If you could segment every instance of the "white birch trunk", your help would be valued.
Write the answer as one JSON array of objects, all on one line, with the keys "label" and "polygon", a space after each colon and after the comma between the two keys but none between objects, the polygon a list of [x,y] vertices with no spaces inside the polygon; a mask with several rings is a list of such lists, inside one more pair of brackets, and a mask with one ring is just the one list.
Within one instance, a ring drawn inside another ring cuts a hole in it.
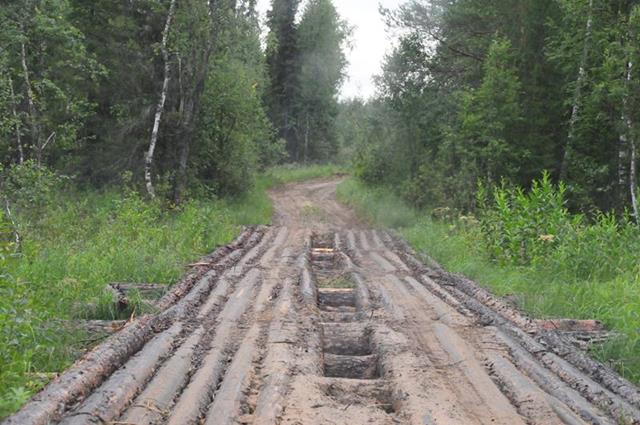
[{"label": "white birch trunk", "polygon": [[149,147],[146,153],[144,170],[146,187],[147,191],[151,198],[155,198],[155,190],[153,184],[151,173],[153,164],[154,154],[157,143],[159,129],[166,99],[170,78],[170,69],[169,56],[167,46],[171,23],[174,17],[176,0],[171,0],[163,32],[161,49],[164,63],[164,77],[160,97],[156,106],[156,109]]},{"label": "white birch trunk", "polygon": [[11,76],[8,77],[10,91],[12,114],[15,121],[15,126],[16,140],[19,156],[19,163],[22,164],[24,163],[24,154],[21,137],[20,119],[17,113],[15,95]]},{"label": "white birch trunk", "polygon": [[[630,159],[629,186],[630,190],[633,216],[637,224],[640,220],[640,214],[637,196],[637,153],[635,136],[634,131],[634,126],[628,106],[628,94],[626,94],[623,103],[624,114],[623,118],[626,126],[627,136],[630,146]],[[631,58],[627,63],[626,84],[629,89],[631,88],[633,65]]]},{"label": "white birch trunk", "polygon": [[579,105],[582,94],[582,88],[586,75],[586,68],[592,34],[593,20],[593,0],[589,0],[589,9],[582,54],[580,62],[578,75],[575,87],[568,135],[560,171],[560,180],[566,180],[568,173],[568,168],[572,158],[572,154],[575,138],[576,127],[579,117],[580,109]]}]

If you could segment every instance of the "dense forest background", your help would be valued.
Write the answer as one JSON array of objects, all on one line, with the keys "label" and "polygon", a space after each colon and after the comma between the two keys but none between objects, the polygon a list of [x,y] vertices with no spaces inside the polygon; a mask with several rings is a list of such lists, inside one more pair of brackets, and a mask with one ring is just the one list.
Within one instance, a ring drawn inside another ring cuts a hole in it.
[{"label": "dense forest background", "polygon": [[270,222],[271,208],[264,189],[277,182],[332,173],[332,167],[263,173],[278,163],[339,163],[356,176],[338,189],[340,198],[361,210],[374,224],[399,228],[415,248],[433,255],[449,269],[466,273],[502,295],[515,295],[518,306],[537,316],[599,318],[619,336],[592,353],[640,383],[640,291],[637,167],[640,127],[640,0],[407,0],[397,10],[380,10],[397,41],[376,79],[377,94],[369,99],[338,100],[348,55],[350,28],[329,0],[273,0],[265,23],[260,23],[255,0],[7,0],[0,7],[0,363],[0,418],[11,412],[82,353],[88,340],[69,324],[77,320],[128,318],[112,310],[103,290],[106,282],[174,282],[184,272],[184,265],[233,238],[241,225]]},{"label": "dense forest background", "polygon": [[244,225],[270,223],[271,205],[264,190],[277,182],[332,173],[331,167],[263,173],[268,167],[285,162],[327,162],[338,153],[337,129],[338,95],[346,62],[344,50],[349,30],[329,0],[274,0],[265,25],[258,16],[255,0],[114,0],[9,0],[0,5],[0,419],[15,409],[98,340],[77,325],[83,321],[125,319],[144,313],[144,305],[137,301],[126,311],[115,310],[106,289],[108,282],[149,282],[170,285],[182,276],[185,266],[216,247],[230,242]]},{"label": "dense forest background", "polygon": [[298,1],[275,0],[269,18],[265,53],[261,45],[261,32],[255,1],[129,1],[99,2],[79,0],[7,1],[0,11],[0,135],[0,159],[5,168],[5,195],[13,179],[26,178],[24,168],[46,168],[83,186],[98,188],[122,182],[122,176],[131,174],[134,181],[143,181],[150,198],[159,194],[178,203],[190,194],[211,193],[217,195],[241,194],[250,187],[255,171],[282,161],[328,160],[337,150],[334,119],[337,114],[337,93],[342,81],[345,58],[342,48],[348,31],[329,0],[310,0],[300,12]]},{"label": "dense forest background", "polygon": [[490,186],[503,181],[527,188],[547,170],[554,181],[565,181],[570,210],[588,213],[614,210],[621,216],[627,211],[638,217],[636,164],[640,117],[640,5],[635,0],[529,0],[495,1],[486,0],[430,1],[410,0],[397,10],[383,11],[391,27],[399,36],[397,47],[386,59],[383,72],[377,79],[378,97],[365,104],[357,100],[342,105],[344,133],[341,140],[355,152],[357,173],[369,183],[393,183],[415,206],[451,206],[460,211],[474,211],[477,205],[475,196],[478,180]]}]

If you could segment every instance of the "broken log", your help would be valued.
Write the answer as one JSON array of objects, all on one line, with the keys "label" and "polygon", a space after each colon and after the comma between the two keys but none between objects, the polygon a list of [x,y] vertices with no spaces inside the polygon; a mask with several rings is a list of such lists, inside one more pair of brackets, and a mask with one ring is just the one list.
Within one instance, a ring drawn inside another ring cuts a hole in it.
[{"label": "broken log", "polygon": [[605,330],[604,325],[599,320],[586,320],[564,319],[540,319],[533,322],[542,329],[550,331],[554,330],[572,332],[596,332]]},{"label": "broken log", "polygon": [[104,289],[107,294],[111,296],[114,305],[116,310],[120,312],[127,310],[130,304],[129,300],[126,294],[121,290],[117,287],[111,284],[107,284]]},{"label": "broken log", "polygon": [[[205,275],[214,271],[206,269],[201,269],[186,276],[158,302],[157,308],[163,312],[156,316],[150,315],[141,316],[82,357],[72,366],[24,405],[19,412],[5,420],[5,425],[43,425],[58,421],[66,409],[72,404],[84,400],[87,395],[144,346],[156,334],[168,328],[168,324],[174,321],[176,315],[185,314],[190,306],[199,302],[214,283],[214,276],[203,281]],[[231,252],[226,246],[206,257],[212,261],[213,266],[228,267],[238,261],[244,251],[261,241],[265,227],[247,228],[231,245],[235,249]],[[194,294],[188,294],[198,282],[202,282],[202,290]],[[226,257],[233,257],[227,265]],[[175,305],[182,300],[181,305]]]},{"label": "broken log", "polygon": [[108,284],[126,295],[127,297],[133,294],[137,294],[140,298],[147,299],[156,300],[162,297],[167,292],[168,286],[163,284],[147,283],[135,283],[113,282]]},{"label": "broken log", "polygon": [[126,320],[77,320],[70,323],[75,329],[80,329],[90,334],[96,334],[101,335],[108,334],[112,334],[121,330],[124,328],[127,322]]}]

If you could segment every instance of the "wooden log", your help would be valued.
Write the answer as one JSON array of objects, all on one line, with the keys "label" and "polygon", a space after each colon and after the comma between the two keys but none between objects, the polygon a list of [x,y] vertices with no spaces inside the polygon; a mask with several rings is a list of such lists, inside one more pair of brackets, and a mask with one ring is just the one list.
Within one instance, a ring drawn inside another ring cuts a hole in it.
[{"label": "wooden log", "polygon": [[533,425],[564,425],[568,423],[574,425],[586,425],[583,421],[567,408],[564,416],[572,419],[570,422],[564,421],[557,415],[549,400],[553,397],[544,392],[519,371],[514,365],[499,354],[495,353],[488,353],[488,360],[491,373],[499,383],[501,389],[518,409],[521,414],[527,418],[528,422]]},{"label": "wooden log", "polygon": [[[545,332],[544,336],[538,335],[537,340],[520,328],[474,298],[460,291],[456,291],[458,298],[464,299],[464,304],[471,310],[475,312],[481,317],[481,321],[486,324],[495,324],[507,335],[517,341],[527,352],[532,353],[539,360],[556,373],[556,378],[559,377],[570,386],[581,393],[588,400],[600,406],[608,406],[607,408],[616,419],[624,421],[631,418],[635,421],[640,421],[640,413],[637,408],[624,397],[619,394],[609,390],[606,385],[597,383],[588,378],[591,374],[571,368],[571,362],[564,362],[559,356],[551,355],[550,348],[554,349],[553,343],[549,343],[549,336],[553,336],[552,338],[559,347],[566,347],[568,353],[580,353],[591,362],[604,366],[589,358],[577,348],[559,338],[555,332]],[[616,376],[615,372],[608,371]]]},{"label": "wooden log", "polygon": [[143,283],[134,283],[114,282],[108,284],[128,296],[132,294],[136,294],[145,299],[159,299],[167,292],[168,286],[163,284]]},{"label": "wooden log", "polygon": [[307,305],[311,308],[316,308],[318,301],[318,293],[309,262],[307,253],[300,256],[298,263],[300,270],[301,268],[300,283],[300,290]]},{"label": "wooden log", "polygon": [[534,321],[539,328],[550,331],[554,330],[572,332],[596,332],[605,330],[604,325],[599,320],[586,320],[564,319],[539,319]]},{"label": "wooden log", "polygon": [[[553,332],[545,332],[542,336],[548,347],[554,352],[568,362],[583,371],[588,371],[588,375],[599,382],[603,383],[606,387],[616,394],[621,396],[635,407],[640,409],[640,390],[635,386],[601,363],[594,360],[585,353],[575,349],[558,334]],[[636,419],[640,422],[640,416]]]},{"label": "wooden log", "polygon": [[490,353],[488,357],[491,371],[500,384],[500,386],[518,409],[520,413],[526,417],[531,424],[548,425],[555,424],[586,425],[583,420],[553,396],[543,391],[506,359],[495,353]]},{"label": "wooden log", "polygon": [[112,299],[113,304],[116,310],[120,312],[127,310],[130,304],[129,300],[126,294],[121,290],[117,287],[110,284],[104,286],[104,290]]},{"label": "wooden log", "polygon": [[284,408],[284,401],[289,389],[292,371],[295,361],[294,345],[299,331],[296,325],[296,317],[293,308],[292,290],[293,284],[292,279],[285,279],[281,297],[275,310],[276,316],[270,325],[267,343],[267,353],[264,363],[263,376],[266,376],[264,385],[260,392],[256,405],[254,419],[254,425],[268,425],[276,423]]},{"label": "wooden log", "polygon": [[153,333],[150,324],[152,317],[144,316],[131,324],[80,359],[69,369],[32,398],[18,413],[6,419],[5,425],[45,425],[58,420],[68,404],[81,400],[94,388],[98,386],[106,376],[108,376],[143,346]]},{"label": "wooden log", "polygon": [[[137,352],[159,331],[166,329],[168,323],[188,310],[188,305],[199,303],[213,284],[213,280],[202,282],[200,278],[209,271],[204,269],[196,273],[190,273],[177,285],[161,299],[157,306],[161,310],[167,310],[156,316],[147,315],[141,316],[135,321],[86,354],[67,370],[24,405],[20,411],[5,420],[4,425],[45,425],[59,420],[62,414],[70,404],[83,400],[85,396],[100,384],[126,361]],[[208,257],[222,266],[229,267],[224,258],[235,254],[231,263],[238,261],[242,252],[259,242],[264,232],[264,227],[247,229],[232,245],[238,248],[230,253],[226,248],[218,250]],[[201,284],[200,291],[185,297],[199,280]],[[181,306],[175,304],[184,299]]]},{"label": "wooden log", "polygon": [[241,414],[242,403],[248,390],[254,370],[252,364],[258,353],[257,346],[258,340],[262,331],[262,326],[258,323],[254,323],[251,327],[235,355],[229,367],[224,376],[224,379],[219,389],[216,393],[212,404],[206,416],[205,425],[236,425],[236,420]]},{"label": "wooden log", "polygon": [[125,320],[76,320],[69,323],[69,325],[77,329],[80,329],[90,334],[112,334],[119,331],[123,329],[128,322]]},{"label": "wooden log", "polygon": [[363,279],[360,274],[354,271],[351,275],[356,284],[354,291],[355,291],[355,305],[357,310],[362,313],[368,316],[370,315],[371,307],[371,299],[370,295],[369,290]]},{"label": "wooden log", "polygon": [[251,269],[238,285],[237,289],[225,305],[218,319],[219,323],[215,330],[215,335],[209,346],[209,350],[202,360],[200,366],[191,378],[189,383],[179,397],[172,409],[171,414],[166,423],[170,425],[180,425],[195,424],[199,421],[200,412],[211,403],[213,394],[225,371],[229,354],[239,330],[238,323],[245,312],[251,308],[252,295],[256,289],[261,273],[258,269]]},{"label": "wooden log", "polygon": [[110,376],[108,380],[95,391],[75,410],[68,415],[60,424],[65,425],[84,425],[88,423],[107,423],[117,418],[124,409],[129,401],[143,386],[155,370],[161,359],[169,353],[182,328],[180,324],[175,324],[170,329],[153,339],[134,357],[123,367]]},{"label": "wooden log", "polygon": [[511,337],[502,332],[498,332],[498,336],[510,349],[510,355],[515,365],[530,378],[542,389],[551,396],[559,400],[578,414],[581,418],[590,423],[597,425],[613,425],[613,421],[605,417],[603,412],[589,402],[580,394],[561,380],[561,379],[539,364],[531,353],[524,349]]}]

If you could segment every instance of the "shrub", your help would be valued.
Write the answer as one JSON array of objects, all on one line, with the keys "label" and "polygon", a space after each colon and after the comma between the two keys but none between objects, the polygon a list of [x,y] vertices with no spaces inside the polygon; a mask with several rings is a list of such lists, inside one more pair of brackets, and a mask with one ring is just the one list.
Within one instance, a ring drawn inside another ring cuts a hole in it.
[{"label": "shrub", "polygon": [[565,280],[608,280],[627,273],[637,274],[640,269],[636,253],[640,251],[640,228],[628,219],[619,220],[612,214],[599,213],[592,224],[576,227],[575,233],[567,235],[550,256],[539,260],[552,269],[557,274],[563,276]]},{"label": "shrub", "polygon": [[369,145],[359,151],[356,155],[354,163],[354,175],[367,184],[375,185],[379,185],[386,181],[390,170],[390,165],[388,161],[388,156],[385,152],[386,148],[382,145]]},{"label": "shrub", "polygon": [[543,258],[574,234],[583,219],[581,215],[572,216],[565,207],[565,186],[561,183],[557,186],[552,184],[548,173],[544,173],[541,180],[534,181],[530,191],[526,193],[523,189],[507,187],[504,182],[493,190],[491,200],[487,194],[487,190],[481,185],[478,190],[477,201],[480,212],[480,222],[490,255],[497,260],[517,264],[528,264],[536,258]]},{"label": "shrub", "polygon": [[17,164],[5,169],[0,168],[0,189],[14,207],[24,214],[29,214],[30,218],[35,218],[38,214],[38,210],[46,206],[53,200],[68,178],[60,176],[49,169],[30,160],[21,164]]}]

